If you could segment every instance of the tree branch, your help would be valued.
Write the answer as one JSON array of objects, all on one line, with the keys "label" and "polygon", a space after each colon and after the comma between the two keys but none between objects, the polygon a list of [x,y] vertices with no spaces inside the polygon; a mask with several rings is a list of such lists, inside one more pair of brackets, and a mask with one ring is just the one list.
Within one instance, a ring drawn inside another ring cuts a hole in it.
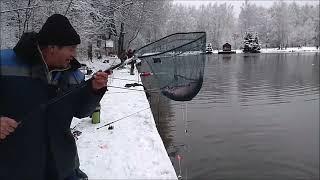
[{"label": "tree branch", "polygon": [[44,5],[38,5],[40,6],[35,6],[20,8],[18,8],[10,10],[1,11],[0,13],[4,13],[16,11],[24,10],[28,9],[32,9],[42,7],[47,7]]},{"label": "tree branch", "polygon": [[[30,16],[28,18],[28,9],[26,9],[25,16],[25,21],[24,22],[22,35],[24,33],[26,29],[26,25],[28,24],[28,20]],[[31,1],[32,0],[28,0],[28,7],[30,7]],[[27,28],[28,30],[28,27]]]},{"label": "tree branch", "polygon": [[70,3],[69,3],[65,13],[64,15],[66,16],[66,14],[67,14],[69,9],[71,5],[73,0],[70,0]]}]

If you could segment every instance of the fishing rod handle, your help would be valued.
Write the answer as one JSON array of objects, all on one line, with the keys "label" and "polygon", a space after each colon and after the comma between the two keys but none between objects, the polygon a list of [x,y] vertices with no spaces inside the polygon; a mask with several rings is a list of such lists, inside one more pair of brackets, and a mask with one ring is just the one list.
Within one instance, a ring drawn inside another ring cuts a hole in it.
[{"label": "fishing rod handle", "polygon": [[111,74],[112,70],[113,70],[121,66],[123,63],[120,63],[114,66],[112,66],[104,71],[106,73]]}]

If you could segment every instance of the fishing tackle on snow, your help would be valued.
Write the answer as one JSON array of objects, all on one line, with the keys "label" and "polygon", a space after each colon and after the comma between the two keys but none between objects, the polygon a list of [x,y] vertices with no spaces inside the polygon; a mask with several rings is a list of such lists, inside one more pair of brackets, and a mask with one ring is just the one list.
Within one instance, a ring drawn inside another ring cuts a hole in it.
[{"label": "fishing tackle on snow", "polygon": [[97,128],[97,130],[104,127],[108,126],[108,129],[111,128],[113,129],[113,127],[110,127],[110,125],[116,122],[120,121],[124,119],[132,116],[140,112],[144,111],[148,109],[150,109],[150,107],[143,109],[131,114],[116,120],[106,124]]},{"label": "fishing tackle on snow", "polygon": [[77,139],[78,141],[78,137],[83,133],[81,131],[77,130],[72,130],[72,134],[76,141]]},{"label": "fishing tackle on snow", "polygon": [[125,84],[125,87],[131,87],[140,86],[144,86],[142,84],[136,83],[133,83],[129,84]]}]

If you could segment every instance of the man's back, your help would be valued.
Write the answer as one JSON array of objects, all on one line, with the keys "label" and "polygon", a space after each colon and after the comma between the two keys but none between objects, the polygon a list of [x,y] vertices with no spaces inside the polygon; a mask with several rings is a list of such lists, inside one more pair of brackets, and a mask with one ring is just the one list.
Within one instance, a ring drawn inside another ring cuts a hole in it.
[{"label": "man's back", "polygon": [[[0,106],[0,115],[3,116],[12,118],[21,123],[13,134],[9,136],[5,139],[0,141],[0,179],[43,179],[45,175],[41,169],[45,168],[46,162],[46,140],[43,117],[44,114],[38,106],[47,100],[47,96],[44,90],[45,86],[36,79],[32,79],[31,66],[17,57],[13,50],[1,50],[0,67],[0,85],[1,83],[0,96],[1,101]],[[12,173],[12,169],[16,170],[17,173]],[[35,169],[39,169],[39,171],[35,173]]]}]

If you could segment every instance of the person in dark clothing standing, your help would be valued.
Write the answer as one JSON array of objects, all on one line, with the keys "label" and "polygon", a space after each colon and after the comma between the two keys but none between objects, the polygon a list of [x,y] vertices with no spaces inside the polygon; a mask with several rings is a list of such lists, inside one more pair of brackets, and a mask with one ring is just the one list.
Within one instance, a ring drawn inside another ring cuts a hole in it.
[{"label": "person in dark clothing standing", "polygon": [[[79,163],[77,159],[77,150],[74,138],[70,130],[70,125],[73,117],[83,118],[89,116],[95,110],[106,90],[108,74],[104,72],[97,72],[89,81],[84,81],[84,75],[78,69],[81,65],[75,58],[77,45],[80,44],[80,37],[65,16],[58,14],[54,14],[48,18],[41,30],[37,33],[33,32],[23,34],[16,46],[12,49],[1,50],[0,57],[0,180],[20,180],[24,179],[41,180],[77,180],[79,172]],[[72,88],[74,91],[58,101],[53,102],[52,99],[56,97],[61,97]],[[79,83],[83,83],[82,88],[76,88]]]},{"label": "person in dark clothing standing", "polygon": [[[134,66],[136,62],[136,61],[137,60],[133,59],[130,64],[131,64],[130,69],[130,75],[134,75]],[[127,56],[128,58],[132,58],[135,52],[135,49],[133,52],[132,49],[129,49],[127,52]]]}]

